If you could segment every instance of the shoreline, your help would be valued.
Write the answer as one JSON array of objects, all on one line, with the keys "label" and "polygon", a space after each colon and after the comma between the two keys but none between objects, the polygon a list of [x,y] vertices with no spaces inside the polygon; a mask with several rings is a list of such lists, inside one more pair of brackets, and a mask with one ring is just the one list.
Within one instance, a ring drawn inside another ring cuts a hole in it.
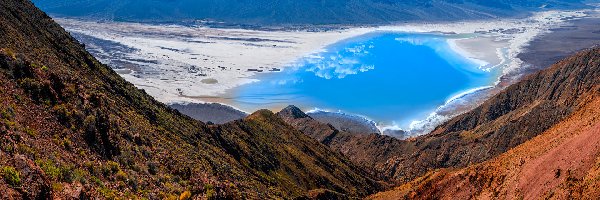
[{"label": "shoreline", "polygon": [[[421,120],[416,120],[411,123],[409,130],[403,130],[413,136],[417,136],[431,132],[436,126],[453,117],[466,112],[479,105],[491,96],[496,94],[522,77],[525,73],[518,73],[525,67],[523,62],[518,56],[524,52],[524,48],[532,41],[543,34],[550,32],[551,29],[573,19],[565,20],[561,19],[535,31],[530,32],[524,36],[515,38],[507,49],[505,54],[499,47],[497,50],[497,55],[501,62],[491,67],[494,68],[504,66],[502,73],[498,77],[497,81],[493,85],[474,88],[460,93],[450,98],[445,104],[440,106],[425,119]],[[465,51],[456,45],[455,52],[462,54],[465,58],[473,59],[472,55],[469,51]],[[579,19],[584,18],[589,15],[581,13],[583,11],[578,11],[580,15],[576,15],[575,19]],[[476,61],[485,56],[475,57]],[[393,128],[399,128],[396,126],[389,126]],[[545,17],[540,17],[543,19],[549,19]],[[460,40],[451,41],[456,42]],[[456,100],[462,100],[457,102]]]},{"label": "shoreline", "polygon": [[[412,33],[424,33],[439,34],[445,37],[448,44],[453,51],[479,65],[481,69],[490,69],[502,67],[503,72],[492,86],[483,86],[485,91],[492,93],[501,89],[516,79],[508,75],[523,65],[522,61],[517,57],[525,46],[538,35],[546,32],[551,28],[566,21],[564,16],[575,17],[582,17],[581,11],[571,11],[565,12],[549,11],[537,14],[524,20],[473,21],[448,24],[404,24],[400,26],[364,27],[324,32],[290,32],[280,31],[270,32],[253,30],[196,28],[190,30],[196,31],[200,30],[207,34],[199,36],[208,40],[210,49],[221,49],[215,54],[222,54],[226,56],[214,60],[235,65],[249,60],[224,52],[233,48],[246,48],[244,52],[251,52],[269,57],[276,57],[280,60],[263,59],[265,67],[255,68],[263,70],[274,66],[284,71],[288,65],[303,57],[326,51],[326,47],[343,40],[378,31],[388,31]],[[236,66],[237,70],[230,68],[233,73],[223,68],[220,72],[229,73],[224,75],[213,67],[207,67],[209,72],[214,72],[195,82],[196,77],[145,77],[137,71],[121,75],[137,86],[146,90],[160,101],[167,103],[210,103],[215,102],[235,108],[232,95],[228,93],[236,87],[258,81],[255,77],[260,73],[250,71],[256,63],[251,63],[245,66]],[[459,91],[425,119],[411,123],[410,130],[420,130],[418,134],[426,132],[431,128],[422,124],[435,124],[452,115],[458,115],[473,106],[456,106],[462,108],[451,112],[446,109],[457,99],[469,97],[481,92],[481,88],[476,90]],[[136,49],[135,42],[140,41],[145,44],[152,43],[139,37],[132,41],[122,38],[95,33],[91,30],[86,30],[83,28],[91,24],[98,30],[113,23],[81,22],[70,19],[58,19],[59,23],[71,23],[66,26],[67,30],[119,43]],[[172,60],[180,61],[183,56],[175,55],[181,51],[196,56],[195,47],[186,46],[182,49],[170,48],[167,44],[181,45],[183,43],[165,40],[153,35],[149,41],[158,41],[168,47],[154,48],[146,46],[138,47],[137,53],[155,50]],[[197,33],[191,33],[187,30],[178,30],[187,27],[169,26],[156,26],[146,27],[142,24],[126,23],[113,28],[118,29],[121,25],[136,30],[165,31],[165,34],[173,31],[176,38],[198,37]],[[537,26],[530,29],[522,28],[530,26],[522,22],[533,20]],[[215,80],[216,84],[205,84],[201,82],[209,78]],[[280,44],[297,47],[282,48],[275,47]],[[462,34],[470,34],[470,36],[453,38]],[[125,38],[129,33],[122,33],[114,29]],[[471,104],[478,105],[483,97]],[[391,126],[379,126],[381,131]],[[226,85],[218,80],[227,80]],[[183,64],[177,61],[173,66]],[[254,60],[259,56],[249,56]],[[484,47],[492,46],[492,50]],[[131,53],[128,58],[135,57]],[[255,46],[257,43],[264,46]],[[490,96],[484,94],[478,96]]]}]

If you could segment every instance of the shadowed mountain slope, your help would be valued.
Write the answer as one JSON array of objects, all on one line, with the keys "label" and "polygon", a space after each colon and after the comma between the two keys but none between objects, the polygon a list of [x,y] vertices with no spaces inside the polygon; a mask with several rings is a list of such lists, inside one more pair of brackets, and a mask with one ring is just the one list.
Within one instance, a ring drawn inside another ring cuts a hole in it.
[{"label": "shadowed mountain slope", "polygon": [[0,199],[65,198],[142,198],[157,199],[179,197],[253,199],[302,197],[306,195],[337,194],[349,197],[362,197],[377,191],[381,186],[366,173],[345,158],[299,132],[268,111],[260,111],[244,119],[223,125],[210,126],[186,116],[156,101],[142,90],[138,90],[105,65],[101,64],[65,31],[50,18],[27,0],[2,0],[0,4],[0,117]]},{"label": "shadowed mountain slope", "polygon": [[286,108],[278,114],[289,123],[303,132],[347,156],[356,163],[375,170],[380,177],[388,181],[407,182],[432,170],[441,168],[462,167],[488,160],[505,152],[539,135],[585,107],[589,99],[597,98],[600,78],[600,48],[584,51],[561,61],[549,68],[534,74],[509,87],[471,111],[456,117],[438,127],[430,134],[406,140],[400,140],[387,136],[373,134],[369,135],[349,134],[320,123],[299,114],[292,115],[288,113],[297,113],[293,107]]}]

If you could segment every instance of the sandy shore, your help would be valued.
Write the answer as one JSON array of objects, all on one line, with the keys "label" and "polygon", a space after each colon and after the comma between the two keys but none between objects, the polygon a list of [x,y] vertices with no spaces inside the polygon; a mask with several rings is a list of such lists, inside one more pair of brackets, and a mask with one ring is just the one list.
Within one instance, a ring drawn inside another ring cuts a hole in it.
[{"label": "sandy shore", "polygon": [[[287,66],[303,57],[316,54],[327,46],[342,40],[376,31],[392,31],[426,33],[438,33],[448,36],[449,45],[458,52],[487,68],[495,67],[505,62],[507,70],[518,67],[521,63],[516,56],[522,47],[536,35],[564,21],[566,17],[583,15],[579,12],[561,12],[554,11],[541,13],[526,19],[514,20],[483,21],[465,22],[449,24],[405,24],[397,26],[358,28],[321,32],[293,31],[265,31],[234,29],[223,29],[169,25],[153,25],[133,23],[101,22],[84,21],[72,19],[55,19],[70,32],[96,38],[100,41],[115,43],[129,49],[125,52],[115,52],[100,45],[87,47],[99,49],[99,54],[106,54],[104,62],[115,67],[130,66],[125,70],[121,70],[123,77],[148,92],[159,100],[166,103],[181,102],[202,102],[208,98],[231,98],[227,91],[238,86],[257,81],[252,75],[284,70]],[[111,63],[118,59],[120,63]]]},{"label": "sandy shore", "polygon": [[[308,32],[264,31],[233,29],[220,29],[200,27],[166,26],[131,23],[93,22],[58,18],[57,21],[69,31],[116,43],[132,50],[124,53],[119,59],[138,66],[132,73],[122,73],[126,79],[144,89],[161,101],[167,103],[184,101],[189,102],[194,102],[207,97],[223,97],[228,89],[256,81],[252,76],[258,73],[274,72],[284,70],[287,65],[302,57],[315,53],[340,40],[368,33],[373,29],[359,28],[346,30],[322,32]],[[105,56],[114,58],[118,53],[107,51],[98,51],[107,54],[113,54]],[[111,65],[111,59],[102,61]],[[123,65],[114,64],[118,67]]]},{"label": "sandy shore", "polygon": [[[377,31],[388,31],[412,33],[433,33],[446,38],[450,47],[458,53],[478,64],[482,70],[501,68],[504,75],[519,70],[523,63],[517,56],[528,43],[536,37],[570,20],[585,17],[584,11],[549,11],[538,13],[526,19],[507,19],[491,21],[474,21],[445,24],[405,24],[394,26],[355,28],[320,32],[298,31],[266,31],[235,29],[224,29],[167,25],[153,25],[133,23],[84,21],[75,19],[55,19],[66,29],[79,37],[99,59],[117,69],[125,79],[145,90],[160,101],[166,103],[191,102],[215,102],[235,106],[234,95],[228,92],[241,85],[258,81],[254,76],[261,73],[274,73],[284,70],[303,57],[316,56],[328,46],[342,40]],[[469,107],[465,101],[449,101],[426,119],[414,121],[410,128],[416,132],[426,132],[441,121],[459,113],[455,108],[466,110],[479,102],[481,98],[470,101]],[[470,94],[500,90],[490,87],[509,85],[501,81],[510,79],[501,75],[495,84],[477,90],[465,91],[458,98],[478,96],[483,97],[490,95],[474,95]]]},{"label": "sandy shore", "polygon": [[505,55],[500,51],[509,44],[507,40],[502,40],[498,41],[497,38],[488,36],[476,36],[470,38],[448,39],[449,46],[456,52],[470,59],[474,62],[480,65],[483,69],[496,67],[502,63],[506,61]]}]

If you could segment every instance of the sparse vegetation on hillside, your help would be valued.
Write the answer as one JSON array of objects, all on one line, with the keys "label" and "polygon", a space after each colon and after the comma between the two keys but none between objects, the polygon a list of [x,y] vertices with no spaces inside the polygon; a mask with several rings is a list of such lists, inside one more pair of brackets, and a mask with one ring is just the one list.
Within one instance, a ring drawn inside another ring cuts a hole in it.
[{"label": "sparse vegetation on hillside", "polygon": [[18,172],[14,167],[6,166],[5,166],[0,169],[1,170],[0,173],[2,176],[5,182],[12,187],[19,187],[21,184],[21,177],[20,172]]},{"label": "sparse vegetation on hillside", "polygon": [[[151,199],[178,198],[226,198],[241,199],[287,198],[305,196],[309,190],[323,188],[355,197],[365,196],[380,189],[380,185],[365,171],[357,167],[340,155],[313,141],[280,120],[273,119],[272,113],[223,125],[207,125],[183,115],[159,102],[124,80],[107,66],[100,63],[66,32],[50,18],[26,0],[7,0],[0,3],[0,64],[0,166],[12,166],[21,175],[17,176],[9,170],[0,183],[0,198],[21,197],[31,198],[94,197],[109,199],[120,198],[147,198]],[[18,181],[14,177],[28,177]],[[13,188],[18,182],[21,188]],[[256,137],[246,137],[249,133]]]}]

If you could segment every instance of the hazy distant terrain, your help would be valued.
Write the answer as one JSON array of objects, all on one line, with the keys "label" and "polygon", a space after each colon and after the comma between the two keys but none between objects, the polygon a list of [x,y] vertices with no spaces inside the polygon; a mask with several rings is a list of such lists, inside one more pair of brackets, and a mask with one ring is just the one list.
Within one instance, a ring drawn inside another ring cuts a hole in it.
[{"label": "hazy distant terrain", "polygon": [[151,0],[147,1],[131,0],[32,0],[35,4],[43,10],[53,15],[101,19],[121,21],[170,22],[179,22],[193,20],[211,20],[233,24],[264,25],[310,24],[384,24],[393,22],[412,21],[443,21],[463,19],[486,19],[510,16],[519,16],[526,15],[528,11],[562,8],[574,8],[583,7],[582,0]]}]

